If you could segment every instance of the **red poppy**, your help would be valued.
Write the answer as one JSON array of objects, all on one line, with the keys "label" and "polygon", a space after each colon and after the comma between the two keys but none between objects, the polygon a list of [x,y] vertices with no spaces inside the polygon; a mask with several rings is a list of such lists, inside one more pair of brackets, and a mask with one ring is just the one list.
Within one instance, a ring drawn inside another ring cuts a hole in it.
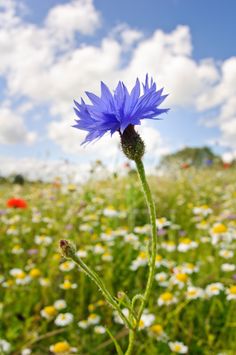
[{"label": "red poppy", "polygon": [[224,170],[225,169],[229,169],[232,165],[231,163],[224,162],[223,165]]},{"label": "red poppy", "polygon": [[188,163],[182,163],[181,166],[182,169],[188,169],[190,166],[190,164]]},{"label": "red poppy", "polygon": [[27,204],[25,200],[18,198],[12,198],[7,201],[7,207],[12,208],[27,208],[28,205]]}]

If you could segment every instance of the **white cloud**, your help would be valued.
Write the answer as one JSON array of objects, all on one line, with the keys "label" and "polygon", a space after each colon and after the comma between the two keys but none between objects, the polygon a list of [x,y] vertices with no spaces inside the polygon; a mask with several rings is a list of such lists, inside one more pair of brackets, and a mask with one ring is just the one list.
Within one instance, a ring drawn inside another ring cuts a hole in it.
[{"label": "white cloud", "polygon": [[100,15],[94,7],[92,0],[73,0],[73,1],[53,7],[49,12],[45,22],[49,32],[59,40],[71,40],[76,32],[79,32],[83,34],[89,35],[93,34],[100,24]]},{"label": "white cloud", "polygon": [[[48,134],[53,141],[60,145],[64,152],[70,154],[79,154],[83,157],[91,158],[100,151],[102,157],[108,159],[114,152],[108,137],[94,146],[84,149],[79,146],[83,133],[74,131],[70,127],[74,117],[72,106],[72,100],[82,95],[85,90],[99,92],[99,83],[101,79],[114,88],[118,80],[122,79],[131,87],[136,77],[143,77],[148,72],[158,80],[158,86],[164,86],[166,92],[170,93],[166,106],[192,107],[201,112],[214,108],[220,107],[219,116],[214,120],[222,132],[222,141],[236,148],[236,129],[235,124],[236,110],[235,103],[236,85],[236,58],[230,58],[221,63],[217,63],[212,59],[197,61],[192,57],[192,43],[190,29],[186,26],[179,26],[169,34],[157,29],[149,37],[137,29],[133,29],[124,24],[117,27],[96,45],[81,43],[76,45],[74,36],[77,32],[87,35],[93,34],[101,23],[101,16],[94,6],[92,0],[75,0],[53,7],[46,16],[44,23],[40,26],[24,22],[18,10],[19,1],[6,0],[5,5],[0,4],[0,75],[5,79],[7,87],[6,95],[10,101],[15,97],[28,99],[26,109],[32,105],[37,106],[48,104],[53,121],[48,124]],[[5,123],[5,133],[0,135],[2,143],[18,141],[33,141],[32,132],[27,132],[26,126],[23,120],[24,107],[20,108],[21,114],[9,120],[19,126],[18,133],[14,132],[12,123]],[[152,155],[163,153],[168,149],[166,142],[154,143],[161,141],[159,133],[153,129],[152,136],[149,131],[148,138],[150,142],[150,151]],[[122,60],[128,50],[129,54],[127,61]],[[8,116],[13,114],[8,112]]]},{"label": "white cloud", "polygon": [[236,159],[236,151],[234,151],[228,152],[230,151],[223,153],[222,158],[222,160],[226,163],[232,163],[233,160]]},{"label": "white cloud", "polygon": [[25,143],[29,144],[33,143],[36,139],[36,137],[37,137],[35,132],[29,132],[26,127],[24,123],[23,118],[12,111],[10,108],[6,107],[0,107],[0,143],[3,144],[12,144]]},{"label": "white cloud", "polygon": [[220,129],[221,135],[221,145],[232,148],[236,150],[236,84],[236,57],[232,57],[224,61],[221,65],[221,69],[220,76],[217,82],[206,92],[199,96],[198,101],[198,106],[199,110],[213,109],[219,107],[218,113],[214,120],[215,125]]},{"label": "white cloud", "polygon": [[[94,161],[98,159],[102,160],[114,169],[116,164],[126,159],[123,154],[120,147],[120,141],[118,133],[116,133],[111,137],[110,135],[106,135],[100,140],[85,146],[81,146],[86,134],[85,132],[78,130],[69,126],[68,122],[64,121],[59,122],[52,122],[49,126],[49,137],[61,147],[63,147],[65,153],[74,155],[82,162]],[[151,163],[154,161],[157,163],[161,155],[168,153],[171,149],[163,139],[158,131],[146,123],[145,123],[137,128],[144,141],[146,146],[146,150],[145,159],[150,168]]]},{"label": "white cloud", "polygon": [[0,172],[1,176],[7,176],[12,175],[21,174],[25,177],[30,180],[40,179],[43,181],[53,181],[56,177],[61,177],[63,182],[67,183],[74,182],[82,182],[88,177],[90,165],[86,164],[69,164],[68,162],[57,160],[53,160],[47,161],[42,159],[30,158],[20,158],[4,157],[0,157]]},{"label": "white cloud", "polygon": [[80,158],[80,160],[84,161],[100,159],[111,159],[117,154],[118,150],[117,148],[119,144],[118,134],[111,138],[109,134],[94,144],[93,143],[85,147],[80,145],[84,138],[86,133],[71,127],[69,122],[64,121],[58,122],[52,122],[49,126],[49,137],[56,142],[59,146],[63,147],[64,151],[69,154],[73,154]]},{"label": "white cloud", "polygon": [[0,5],[0,27],[10,28],[20,23],[20,18],[16,15],[17,11],[19,15],[23,14],[25,9],[24,5],[21,1],[9,0],[5,0],[3,1],[1,0]]},{"label": "white cloud", "polygon": [[170,93],[168,100],[169,105],[182,107],[191,106],[195,106],[197,97],[201,94],[203,90],[208,90],[208,88],[217,77],[217,70],[215,64],[212,60],[206,60],[198,63],[191,57],[192,49],[192,45],[190,31],[187,26],[178,26],[175,30],[170,33],[165,33],[160,30],[155,31],[151,37],[142,40],[134,50],[131,60],[127,67],[123,71],[123,76],[126,80],[133,79],[138,74],[144,76],[147,71],[158,79],[159,85],[165,87],[166,91]]},{"label": "white cloud", "polygon": [[151,157],[150,161],[153,157],[156,161],[164,154],[166,154],[170,152],[170,147],[160,134],[158,130],[148,125],[145,121],[142,125],[137,128],[138,131],[143,139],[145,143],[145,147],[146,153],[145,157],[148,158],[149,156]]},{"label": "white cloud", "polygon": [[133,45],[134,45],[141,40],[144,36],[144,35],[140,30],[129,27],[127,24],[123,23],[124,24],[120,24],[114,28],[111,34],[111,36],[118,39],[121,43],[124,50],[130,50]]}]

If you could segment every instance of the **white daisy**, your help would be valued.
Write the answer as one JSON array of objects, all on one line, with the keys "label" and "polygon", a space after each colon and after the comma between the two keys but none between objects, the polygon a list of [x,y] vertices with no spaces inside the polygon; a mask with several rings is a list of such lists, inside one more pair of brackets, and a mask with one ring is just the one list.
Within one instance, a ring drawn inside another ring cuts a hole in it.
[{"label": "white daisy", "polygon": [[82,320],[78,322],[78,326],[83,329],[87,329],[89,326],[90,325],[87,320]]},{"label": "white daisy", "polygon": [[224,288],[223,284],[218,282],[217,283],[213,283],[208,285],[205,290],[206,295],[209,297],[216,296],[214,295],[219,295],[220,293]]},{"label": "white daisy", "polygon": [[187,252],[188,250],[195,249],[198,247],[198,243],[188,238],[181,238],[178,247],[177,246],[178,251],[183,252]]},{"label": "white daisy", "polygon": [[167,305],[168,306],[176,303],[177,301],[176,297],[171,293],[169,292],[166,292],[162,293],[159,297],[157,302],[159,306]]},{"label": "white daisy", "polygon": [[187,285],[187,284],[189,280],[189,276],[185,273],[178,273],[174,274],[171,278],[171,282],[175,285],[179,286],[179,288],[182,288]]},{"label": "white daisy", "polygon": [[140,266],[144,266],[147,265],[148,261],[148,254],[145,252],[140,252],[137,258],[134,260],[133,261],[130,267],[130,268],[132,271],[136,271]]},{"label": "white daisy", "polygon": [[157,340],[162,341],[166,341],[168,337],[167,338],[167,334],[164,331],[162,325],[158,324],[153,324],[153,326],[152,324],[148,330],[148,333],[152,336],[156,338]]},{"label": "white daisy", "polygon": [[235,271],[236,267],[234,264],[226,263],[225,263],[221,265],[221,270],[225,272],[228,272]]},{"label": "white daisy", "polygon": [[169,227],[171,224],[170,220],[169,222],[165,217],[160,218],[156,219],[156,225],[158,229],[162,229],[166,227]]},{"label": "white daisy", "polygon": [[66,326],[72,323],[73,321],[73,314],[69,313],[59,313],[54,322],[57,326],[62,326],[60,327]]},{"label": "white daisy", "polygon": [[48,236],[35,236],[34,240],[37,245],[41,245],[46,246],[50,245],[52,242],[52,238]]},{"label": "white daisy", "polygon": [[71,261],[68,260],[60,264],[59,269],[64,272],[66,272],[70,271],[75,267],[75,263]]},{"label": "white daisy", "polygon": [[98,324],[101,318],[100,316],[94,313],[91,313],[88,317],[88,323],[92,325]]},{"label": "white daisy", "polygon": [[186,354],[188,351],[188,347],[181,342],[175,341],[177,342],[169,342],[168,344],[172,352],[178,353],[181,354]]},{"label": "white daisy", "polygon": [[80,258],[86,258],[88,253],[87,252],[86,250],[80,249],[76,252],[76,255]]},{"label": "white daisy", "polygon": [[57,314],[57,309],[53,306],[47,306],[43,308],[40,312],[40,313],[42,317],[47,319],[50,320],[54,318]]},{"label": "white daisy", "polygon": [[168,284],[167,280],[168,276],[169,275],[165,272],[159,272],[161,273],[157,273],[155,276],[156,281],[158,281],[158,285],[164,287],[166,287]]},{"label": "white daisy", "polygon": [[0,351],[4,353],[9,353],[11,349],[11,344],[5,340],[4,339],[0,339]]},{"label": "white daisy", "polygon": [[155,317],[153,314],[148,313],[148,312],[149,311],[145,310],[141,317],[140,321],[139,322],[139,329],[143,329],[149,327],[154,323]]},{"label": "white daisy", "polygon": [[67,307],[66,301],[62,299],[58,299],[60,300],[57,300],[54,302],[54,306],[57,310],[61,310]]},{"label": "white daisy", "polygon": [[32,352],[32,350],[28,348],[26,348],[21,351],[21,355],[30,355]]},{"label": "white daisy", "polygon": [[161,247],[167,251],[170,252],[174,252],[176,250],[176,246],[174,242],[172,241],[168,241],[161,243]]},{"label": "white daisy", "polygon": [[94,328],[94,332],[97,334],[104,334],[106,332],[106,328],[102,326],[95,326]]},{"label": "white daisy", "polygon": [[200,298],[203,298],[204,296],[204,290],[198,287],[190,286],[187,288],[186,295],[186,299],[188,300],[192,300]]},{"label": "white daisy", "polygon": [[220,250],[219,254],[222,258],[227,259],[229,259],[233,257],[234,255],[233,251],[224,249],[222,250]]},{"label": "white daisy", "polygon": [[227,300],[236,300],[236,285],[233,285],[231,286],[227,289],[226,290],[227,298],[226,296]]},{"label": "white daisy", "polygon": [[[115,322],[120,324],[124,324],[123,320],[122,320],[119,315],[115,310],[114,315],[114,320]],[[123,310],[122,308],[122,312],[127,318],[129,314],[129,310],[127,308],[124,308]]]}]

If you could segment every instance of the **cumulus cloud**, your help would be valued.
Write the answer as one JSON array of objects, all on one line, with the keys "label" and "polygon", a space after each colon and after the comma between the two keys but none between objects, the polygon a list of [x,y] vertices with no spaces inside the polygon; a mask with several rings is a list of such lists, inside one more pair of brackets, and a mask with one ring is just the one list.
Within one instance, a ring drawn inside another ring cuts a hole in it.
[{"label": "cumulus cloud", "polygon": [[6,107],[0,107],[0,143],[3,144],[15,144],[24,143],[31,144],[35,141],[37,136],[36,132],[32,132],[28,131],[25,125],[22,117],[14,113],[10,108]]},{"label": "cumulus cloud", "polygon": [[131,47],[141,40],[144,36],[144,35],[140,30],[132,28],[126,24],[124,23],[122,23],[115,27],[111,33],[112,37],[116,38],[120,41],[122,45],[124,50],[129,50],[130,48]]},{"label": "cumulus cloud", "polygon": [[[82,95],[85,90],[99,92],[99,83],[101,79],[114,88],[118,80],[122,79],[131,87],[136,77],[143,77],[148,72],[158,80],[158,86],[165,86],[165,91],[170,93],[167,106],[183,108],[191,107],[204,114],[211,109],[217,109],[219,113],[212,122],[220,128],[222,135],[222,142],[236,147],[236,128],[235,124],[236,110],[235,104],[236,58],[230,58],[218,64],[213,59],[207,58],[197,62],[192,55],[192,42],[190,30],[187,26],[178,26],[170,34],[158,29],[149,36],[124,24],[117,26],[97,44],[86,44],[86,36],[78,43],[76,33],[83,35],[92,35],[101,24],[101,16],[95,7],[92,0],[73,0],[51,8],[41,26],[24,21],[19,12],[20,1],[6,0],[5,5],[0,4],[0,74],[6,82],[6,97],[13,102],[15,97],[28,100],[25,105],[39,107],[46,105],[53,120],[47,126],[49,138],[60,146],[65,153],[74,154],[83,159],[93,159],[95,154],[101,153],[101,157],[109,160],[116,150],[118,143],[108,137],[94,146],[84,149],[79,146],[83,133],[70,129],[74,116],[72,108],[72,100]],[[1,138],[1,143],[13,141],[33,141],[32,132],[28,132],[23,119],[25,109],[21,107],[20,114],[8,121],[1,118],[5,133]],[[144,130],[149,130],[147,142],[152,157],[162,154],[170,148],[155,129],[144,125]],[[19,126],[18,135],[11,129],[13,120]]]},{"label": "cumulus cloud", "polygon": [[76,182],[74,183],[82,182],[88,178],[90,168],[89,164],[72,164],[65,161],[57,160],[53,160],[47,161],[42,159],[30,158],[22,158],[4,157],[0,157],[0,172],[1,176],[13,176],[17,174],[21,174],[26,178],[33,181],[37,179],[44,181],[52,181],[57,178],[61,176],[63,182],[65,183]]},{"label": "cumulus cloud", "polygon": [[[109,165],[114,168],[116,163],[125,161],[125,158],[120,148],[120,143],[119,134],[115,133],[112,138],[109,134],[106,135],[95,143],[90,144],[86,146],[81,146],[81,142],[84,140],[85,132],[75,129],[76,128],[70,129],[67,121],[58,122],[52,122],[49,127],[49,135],[51,139],[55,141],[58,145],[63,147],[65,152],[69,154],[73,154],[80,157],[80,161],[85,163],[89,161],[98,159],[102,160]],[[157,163],[161,155],[169,153],[170,147],[167,142],[163,139],[158,131],[144,122],[145,123],[137,128],[138,132],[140,133],[145,142],[146,148],[146,153],[145,157],[150,168]]]},{"label": "cumulus cloud", "polygon": [[165,33],[161,30],[157,30],[148,38],[143,39],[133,51],[131,61],[123,71],[123,77],[133,79],[138,72],[144,76],[147,71],[155,77],[158,77],[158,81],[159,85],[164,86],[167,92],[171,93],[168,100],[170,105],[182,107],[195,106],[196,102],[196,97],[201,94],[203,90],[208,90],[208,88],[217,77],[217,69],[213,60],[205,60],[198,63],[191,57],[192,51],[192,44],[190,30],[187,26],[178,26],[175,30],[170,33]]},{"label": "cumulus cloud", "polygon": [[217,81],[211,87],[205,94],[205,92],[200,95],[197,101],[197,106],[199,110],[204,111],[204,110],[218,108],[218,113],[214,120],[214,125],[218,127],[221,133],[220,144],[227,147],[231,147],[236,153],[236,89],[236,57],[233,57],[226,60],[221,64],[220,71],[220,75]]},{"label": "cumulus cloud", "polygon": [[93,34],[100,24],[100,16],[98,12],[94,7],[92,0],[74,0],[68,3],[59,5],[52,8],[49,12],[45,22],[49,32],[59,40],[71,40],[73,37],[75,32],[79,32],[83,34],[89,35]]}]

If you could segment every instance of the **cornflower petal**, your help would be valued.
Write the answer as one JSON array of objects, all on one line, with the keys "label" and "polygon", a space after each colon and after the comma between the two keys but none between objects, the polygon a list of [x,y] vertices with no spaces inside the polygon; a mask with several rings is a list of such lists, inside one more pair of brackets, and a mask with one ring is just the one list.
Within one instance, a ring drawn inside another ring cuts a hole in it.
[{"label": "cornflower petal", "polygon": [[74,100],[75,106],[74,110],[79,119],[78,119],[73,127],[89,132],[82,144],[89,143],[102,137],[105,133],[110,132],[111,135],[118,131],[122,135],[128,126],[140,125],[142,119],[157,119],[160,114],[168,112],[169,109],[160,109],[158,106],[166,99],[167,95],[162,95],[163,91],[163,88],[157,91],[156,85],[151,77],[150,81],[147,74],[143,86],[143,94],[140,93],[140,82],[138,78],[133,88],[130,93],[124,83],[120,81],[115,89],[113,95],[105,83],[101,82],[101,97],[98,96],[90,92],[85,92],[91,103],[87,105],[83,99],[81,99],[81,104]]}]

